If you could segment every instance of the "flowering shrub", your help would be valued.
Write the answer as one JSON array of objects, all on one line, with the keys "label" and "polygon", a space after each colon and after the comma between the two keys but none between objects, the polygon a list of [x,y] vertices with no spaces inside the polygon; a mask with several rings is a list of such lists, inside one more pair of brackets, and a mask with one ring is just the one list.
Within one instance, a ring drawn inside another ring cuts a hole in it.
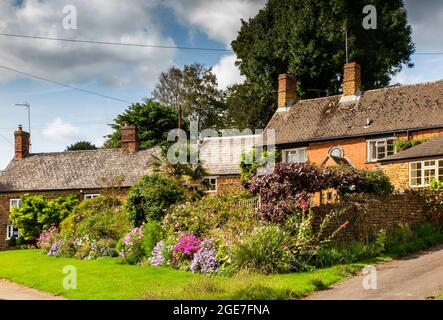
[{"label": "flowering shrub", "polygon": [[51,247],[54,242],[54,236],[57,231],[57,229],[55,226],[51,226],[51,227],[47,229],[42,232],[37,240],[37,244],[38,248],[42,249],[44,253],[50,252],[49,251]]},{"label": "flowering shrub", "polygon": [[195,273],[196,272],[201,272],[202,274],[206,274],[213,273],[220,266],[221,262],[217,257],[217,249],[215,243],[210,239],[206,239],[201,242],[199,250],[195,254],[192,261],[191,267],[191,271]]},{"label": "flowering shrub", "polygon": [[145,255],[143,247],[143,231],[142,227],[136,227],[129,232],[122,240],[119,246],[119,254],[124,260],[126,262],[130,264],[135,264],[141,261]]},{"label": "flowering shrub", "polygon": [[174,258],[174,247],[178,239],[174,236],[170,236],[165,240],[159,241],[154,248],[148,261],[149,264],[154,267],[172,265]]},{"label": "flowering shrub", "polygon": [[73,243],[76,253],[75,252],[75,257],[79,259],[93,259],[98,258],[96,241],[95,240],[90,238],[88,234],[83,237],[74,239]]},{"label": "flowering shrub", "polygon": [[57,256],[59,255],[59,251],[58,244],[57,242],[54,242],[51,246],[47,254],[49,256]]},{"label": "flowering shrub", "polygon": [[196,252],[200,250],[201,241],[194,235],[190,233],[180,236],[178,241],[175,245],[173,251],[173,263],[178,264],[184,260],[192,260]]},{"label": "flowering shrub", "polygon": [[261,200],[260,215],[265,220],[275,222],[283,222],[288,216],[292,214],[299,205],[300,200],[308,201],[312,194],[326,189],[333,188],[339,190],[340,194],[356,192],[364,182],[360,172],[352,168],[345,168],[317,167],[309,163],[278,163],[271,173],[261,176],[255,176],[252,181],[250,186],[249,191],[260,196]]},{"label": "flowering shrub", "polygon": [[191,233],[199,237],[206,237],[214,229],[220,228],[239,231],[245,229],[249,229],[256,213],[253,209],[238,204],[243,200],[251,199],[252,195],[245,191],[228,194],[222,194],[214,196],[207,196],[197,201],[191,203],[189,202],[172,206],[168,213],[163,220],[164,230],[170,234],[176,234]]},{"label": "flowering shrub", "polygon": [[159,241],[154,248],[152,252],[151,256],[148,260],[148,261],[150,265],[156,267],[163,266],[165,263],[165,259],[163,255],[163,251],[164,247],[165,246],[163,241]]}]

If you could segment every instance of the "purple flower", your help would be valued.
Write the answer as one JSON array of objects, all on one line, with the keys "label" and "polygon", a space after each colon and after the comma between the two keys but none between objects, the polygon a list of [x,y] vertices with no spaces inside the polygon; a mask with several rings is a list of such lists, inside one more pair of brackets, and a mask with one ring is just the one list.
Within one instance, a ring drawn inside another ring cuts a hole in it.
[{"label": "purple flower", "polygon": [[165,259],[163,255],[164,242],[162,241],[161,241],[157,243],[152,252],[152,256],[149,259],[149,261],[150,265],[156,267],[164,265],[165,261]]},{"label": "purple flower", "polygon": [[215,245],[211,239],[206,239],[201,243],[201,247],[195,255],[194,255],[191,266],[191,271],[195,273],[199,271],[203,274],[211,273],[217,269],[220,265],[220,261],[216,257],[217,251]]}]

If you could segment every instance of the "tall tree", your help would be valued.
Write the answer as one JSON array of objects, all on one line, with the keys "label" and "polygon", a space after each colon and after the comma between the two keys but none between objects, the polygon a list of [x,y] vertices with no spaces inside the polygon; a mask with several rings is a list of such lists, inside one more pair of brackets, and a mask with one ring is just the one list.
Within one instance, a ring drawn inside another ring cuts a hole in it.
[{"label": "tall tree", "polygon": [[169,131],[176,128],[178,116],[176,111],[157,102],[148,99],[144,104],[137,103],[132,105],[116,118],[111,126],[113,130],[112,134],[108,135],[104,146],[107,148],[119,148],[121,145],[121,132],[120,130],[124,123],[129,123],[137,127],[138,131],[138,136],[140,147],[147,148],[166,143]]},{"label": "tall tree", "polygon": [[72,144],[66,148],[66,151],[70,151],[87,150],[94,150],[98,148],[95,145],[88,141],[80,141],[73,144]]},{"label": "tall tree", "polygon": [[[385,1],[381,0],[269,0],[264,8],[253,18],[243,22],[237,38],[231,44],[238,58],[237,63],[242,74],[260,90],[259,94],[269,107],[275,107],[275,97],[277,89],[277,78],[280,73],[289,73],[298,76],[298,95],[303,98],[318,96],[318,90],[335,94],[340,92],[343,74],[343,65],[345,61],[345,43],[343,29],[344,25],[348,31],[349,60],[354,60],[362,64],[362,89],[380,88],[388,85],[391,77],[402,69],[403,64],[412,67],[410,56],[414,51],[414,45],[411,40],[411,29],[407,22],[407,14],[402,0]],[[367,5],[374,5],[377,11],[377,28],[368,30],[362,27],[362,23],[367,14],[363,13],[363,8]]]},{"label": "tall tree", "polygon": [[161,74],[158,83],[152,93],[152,98],[156,101],[168,106],[175,108],[179,113],[178,127],[181,128],[184,119],[193,116],[198,118],[200,128],[204,129],[209,128],[219,129],[223,128],[226,114],[226,107],[224,101],[224,92],[218,89],[217,79],[211,68],[206,68],[202,65],[197,63],[184,66],[183,70],[176,67],[171,67],[168,71]]}]

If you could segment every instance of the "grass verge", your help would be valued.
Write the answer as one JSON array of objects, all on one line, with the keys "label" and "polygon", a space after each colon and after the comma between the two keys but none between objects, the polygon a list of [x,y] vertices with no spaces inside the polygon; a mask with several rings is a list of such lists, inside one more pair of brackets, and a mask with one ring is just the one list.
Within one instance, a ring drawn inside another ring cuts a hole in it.
[{"label": "grass verge", "polygon": [[[325,288],[359,271],[366,264],[360,263],[330,267],[309,272],[273,275],[266,276],[262,275],[239,274],[231,278],[223,277],[209,277],[166,268],[144,267],[119,264],[117,259],[108,258],[93,260],[80,260],[72,258],[56,258],[43,255],[37,250],[0,251],[0,277],[32,288],[73,299],[97,300],[104,299],[121,299],[125,300],[140,299],[240,299],[295,299],[305,296],[314,291]],[[73,266],[77,269],[77,290],[64,290],[63,285],[63,279],[67,276],[63,272],[63,268],[68,265]]]}]

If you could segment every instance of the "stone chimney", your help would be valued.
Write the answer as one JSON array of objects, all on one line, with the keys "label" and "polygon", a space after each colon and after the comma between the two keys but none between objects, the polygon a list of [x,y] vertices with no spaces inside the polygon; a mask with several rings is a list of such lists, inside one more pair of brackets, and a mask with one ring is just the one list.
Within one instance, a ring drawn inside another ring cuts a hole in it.
[{"label": "stone chimney", "polygon": [[361,69],[359,64],[355,62],[347,63],[344,67],[343,96],[356,96],[360,95],[361,83]]},{"label": "stone chimney", "polygon": [[278,110],[284,110],[288,107],[292,106],[293,104],[297,102],[297,86],[296,77],[288,74],[280,74],[278,80]]},{"label": "stone chimney", "polygon": [[137,128],[134,126],[127,123],[124,123],[123,127],[121,127],[121,147],[122,149],[131,153],[135,153],[137,152],[139,147],[138,142]]},{"label": "stone chimney", "polygon": [[27,132],[23,131],[22,125],[19,125],[18,130],[14,132],[15,140],[15,159],[18,160],[24,159],[28,157],[29,157],[30,149],[30,134]]}]

